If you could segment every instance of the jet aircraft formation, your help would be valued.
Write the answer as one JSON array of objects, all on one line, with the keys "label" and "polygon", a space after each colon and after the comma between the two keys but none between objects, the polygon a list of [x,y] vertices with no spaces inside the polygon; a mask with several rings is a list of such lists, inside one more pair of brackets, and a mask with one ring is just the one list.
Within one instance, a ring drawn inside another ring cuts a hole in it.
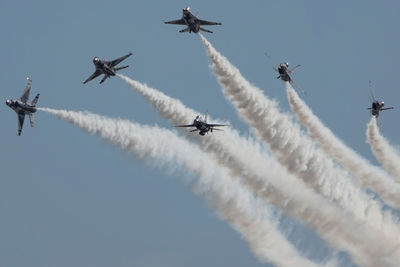
[{"label": "jet aircraft formation", "polygon": [[[22,131],[25,115],[29,115],[31,128],[34,124],[34,114],[36,111],[36,105],[40,94],[37,94],[35,98],[30,102],[28,100],[30,92],[32,81],[29,77],[28,79],[28,83],[21,97],[16,99],[10,99],[6,100],[6,104],[17,113],[18,121],[18,130],[17,135],[20,136]],[[102,60],[97,57],[93,57],[93,63],[95,67],[95,72],[82,83],[85,84],[101,75],[104,75],[100,82],[101,85],[108,77],[115,76],[117,71],[127,68],[129,65],[118,67],[116,66],[133,54],[129,52],[128,54],[111,61]],[[169,21],[164,21],[165,24],[185,25],[187,27],[178,32],[192,32],[197,33],[201,31],[212,33],[214,32],[202,27],[204,25],[221,25],[221,22],[214,22],[200,19],[195,15],[190,12],[190,7],[187,7],[182,10],[182,15],[181,19]],[[290,70],[288,62],[277,64],[270,56],[266,54],[267,58],[271,61],[274,66],[273,69],[280,75],[276,77],[285,82],[289,82],[293,87],[305,94],[305,91],[300,88],[293,80],[290,75],[301,66],[297,65]],[[194,127],[194,129],[189,132],[198,132],[202,136],[209,132],[216,130],[222,131],[222,129],[215,128],[217,127],[230,126],[223,124],[211,124],[207,123],[207,111],[204,119],[198,115],[191,124],[179,125],[174,127]],[[369,109],[372,116],[379,117],[380,111],[392,109],[395,107],[383,108],[385,102],[376,100],[371,88],[371,99],[372,105]]]}]

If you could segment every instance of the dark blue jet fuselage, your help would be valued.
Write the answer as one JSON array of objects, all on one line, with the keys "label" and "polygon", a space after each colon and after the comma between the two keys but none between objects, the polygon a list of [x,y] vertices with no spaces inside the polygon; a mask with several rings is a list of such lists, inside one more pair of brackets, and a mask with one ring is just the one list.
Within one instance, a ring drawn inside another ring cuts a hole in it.
[{"label": "dark blue jet fuselage", "polygon": [[199,130],[199,134],[203,136],[209,131],[211,130],[212,133],[212,128],[206,123],[202,121],[199,119],[195,119],[193,122],[193,126],[197,128]]},{"label": "dark blue jet fuselage", "polygon": [[93,62],[96,68],[100,70],[107,75],[111,76],[115,76],[116,74],[112,67],[108,66],[105,61],[101,60],[96,61],[95,59],[94,62]]},{"label": "dark blue jet fuselage", "polygon": [[14,100],[8,100],[6,101],[6,105],[8,106],[16,112],[16,113],[21,114],[21,113],[26,114],[35,113],[37,109],[36,110],[36,105],[32,104],[33,103],[27,102],[25,103],[17,99],[12,99]]},{"label": "dark blue jet fuselage", "polygon": [[186,10],[183,10],[183,19],[188,26],[190,28],[189,33],[191,32],[198,33],[200,30],[200,26],[201,26],[196,17],[190,12]]},{"label": "dark blue jet fuselage", "polygon": [[375,101],[373,103],[372,101],[371,110],[371,115],[377,117],[379,116],[379,113],[382,108],[383,108],[384,104],[383,102]]},{"label": "dark blue jet fuselage", "polygon": [[278,68],[279,75],[278,79],[279,78],[284,81],[289,82],[291,82],[291,79],[288,73],[288,69],[287,68],[284,64],[280,64]]}]

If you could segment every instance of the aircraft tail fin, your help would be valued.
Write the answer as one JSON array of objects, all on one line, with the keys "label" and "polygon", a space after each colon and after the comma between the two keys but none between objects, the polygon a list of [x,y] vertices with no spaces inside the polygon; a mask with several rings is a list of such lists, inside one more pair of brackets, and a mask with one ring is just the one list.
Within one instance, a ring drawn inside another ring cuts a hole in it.
[{"label": "aircraft tail fin", "polygon": [[32,127],[34,127],[34,115],[32,112],[30,115],[29,113],[30,125]]},{"label": "aircraft tail fin", "polygon": [[116,68],[113,70],[118,71],[129,67],[129,65],[125,66],[124,66]]},{"label": "aircraft tail fin", "polygon": [[37,103],[40,95],[39,92],[32,101],[32,103],[35,107]]},{"label": "aircraft tail fin", "polygon": [[204,28],[200,27],[200,30],[205,32],[212,33],[213,33],[213,32]]}]

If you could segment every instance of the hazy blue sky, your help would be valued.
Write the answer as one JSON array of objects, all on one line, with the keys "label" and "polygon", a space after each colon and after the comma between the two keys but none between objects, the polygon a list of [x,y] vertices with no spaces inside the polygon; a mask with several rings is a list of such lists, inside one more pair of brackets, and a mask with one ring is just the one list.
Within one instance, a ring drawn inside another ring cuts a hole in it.
[{"label": "hazy blue sky", "polygon": [[[400,95],[397,80],[399,73],[399,1],[322,1],[318,0],[302,1],[201,1],[191,2],[175,0],[169,1],[21,1],[1,0],[0,7],[1,60],[0,71],[2,100],[20,96],[26,84],[27,75],[33,79],[31,97],[40,92],[39,106],[90,111],[109,116],[131,119],[141,123],[171,128],[143,98],[116,76],[99,85],[98,79],[84,85],[80,83],[94,72],[92,57],[113,59],[130,51],[134,54],[126,61],[131,67],[121,72],[183,101],[189,107],[202,111],[209,110],[213,117],[228,120],[245,135],[251,131],[237,116],[231,104],[226,101],[212,72],[202,44],[196,34],[178,33],[182,26],[164,25],[161,21],[181,18],[181,9],[188,5],[203,19],[221,21],[223,26],[208,26],[215,34],[204,34],[213,45],[238,67],[247,79],[264,90],[265,94],[279,101],[283,110],[289,111],[284,84],[278,80],[263,52],[267,52],[277,61],[303,65],[292,77],[308,94],[304,99],[317,115],[346,143],[368,159],[375,162],[365,139],[366,124],[369,119],[369,98],[368,79],[373,81],[376,97],[397,108],[382,115],[386,138],[400,145],[398,117]],[[21,137],[16,136],[17,128],[16,114],[3,103],[0,113],[2,128],[0,134],[0,266],[225,266],[262,266],[250,252],[247,244],[178,178],[167,174],[48,114],[37,112],[35,128],[30,128],[27,120]],[[312,234],[302,228],[296,228],[291,237],[316,259],[330,255],[323,249],[317,250]]]}]

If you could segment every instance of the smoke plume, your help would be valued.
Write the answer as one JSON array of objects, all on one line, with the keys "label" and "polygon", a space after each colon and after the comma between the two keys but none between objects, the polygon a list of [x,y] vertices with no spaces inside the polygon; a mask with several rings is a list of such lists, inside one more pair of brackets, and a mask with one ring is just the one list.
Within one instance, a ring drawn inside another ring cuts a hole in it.
[{"label": "smoke plume", "polygon": [[[277,104],[264,95],[261,90],[250,84],[228,60],[218,52],[212,46],[204,37],[200,35],[215,74],[222,87],[224,95],[236,108],[241,118],[254,128],[258,137],[270,146],[272,152],[281,164],[287,168],[289,172],[300,178],[314,190],[353,214],[356,218],[366,223],[380,231],[387,233],[387,229],[398,230],[397,221],[393,219],[390,213],[382,212],[382,205],[369,194],[361,190],[359,184],[346,172],[336,167],[332,161],[322,151],[318,150],[310,139],[301,132],[299,125],[295,124],[290,116],[279,111]],[[399,241],[392,238],[390,249],[397,250]]]},{"label": "smoke plume", "polygon": [[232,227],[241,234],[249,244],[252,251],[261,262],[270,262],[278,266],[318,266],[316,264],[301,255],[284,237],[276,228],[276,222],[271,221],[271,210],[268,206],[262,205],[243,188],[237,180],[232,180],[226,169],[219,167],[196,146],[178,137],[173,132],[156,127],[143,126],[125,120],[108,118],[87,112],[79,112],[41,108],[40,110],[46,111],[81,128],[89,134],[94,134],[126,151],[132,152],[140,158],[156,160],[158,166],[170,167],[175,170],[177,164],[199,178],[193,182],[195,192],[207,200]]},{"label": "smoke plume", "polygon": [[359,178],[362,184],[375,192],[389,204],[398,209],[400,208],[400,185],[395,183],[392,178],[380,169],[373,165],[365,159],[358,155],[355,151],[348,147],[331,132],[313,113],[310,109],[301,99],[288,82],[287,85],[287,93],[290,105],[301,124],[305,126],[309,134],[320,146],[325,153],[334,158],[346,169]]},{"label": "smoke plume", "polygon": [[[358,226],[363,222],[354,222],[347,214],[333,206],[305,186],[302,182],[286,172],[279,164],[267,155],[262,153],[254,143],[239,136],[235,130],[230,129],[222,133],[218,132],[211,137],[201,137],[197,134],[189,133],[187,135],[201,143],[200,148],[211,155],[220,164],[231,170],[231,176],[243,179],[243,184],[259,198],[280,208],[290,215],[299,218],[316,231],[324,239],[335,248],[349,252],[356,262],[369,258],[362,254],[358,251],[369,250],[363,245],[372,243],[367,240],[375,230],[364,230]],[[119,75],[135,90],[141,93],[161,115],[175,124],[179,124],[190,121],[196,113],[182,104],[179,100],[174,99],[155,89],[124,76]],[[376,232],[375,236],[381,234]]]},{"label": "smoke plume", "polygon": [[375,156],[377,160],[383,167],[387,172],[397,179],[397,182],[400,182],[400,155],[393,148],[385,138],[380,133],[376,122],[376,118],[373,116],[367,126],[367,140],[371,147],[372,151]]}]

